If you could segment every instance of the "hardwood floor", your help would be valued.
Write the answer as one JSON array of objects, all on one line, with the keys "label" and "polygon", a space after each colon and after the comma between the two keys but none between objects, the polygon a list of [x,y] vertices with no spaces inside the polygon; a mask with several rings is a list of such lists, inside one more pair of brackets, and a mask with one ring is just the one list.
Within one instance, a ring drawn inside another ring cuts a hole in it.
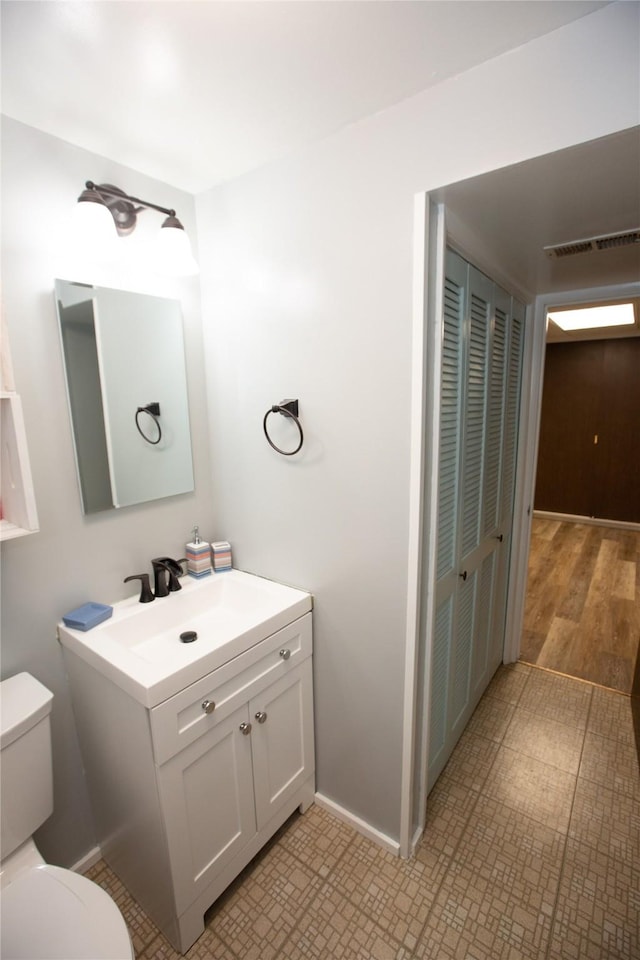
[{"label": "hardwood floor", "polygon": [[634,673],[640,666],[640,532],[587,524],[572,523],[534,517],[530,550],[527,595],[520,660],[630,694],[634,685]]}]

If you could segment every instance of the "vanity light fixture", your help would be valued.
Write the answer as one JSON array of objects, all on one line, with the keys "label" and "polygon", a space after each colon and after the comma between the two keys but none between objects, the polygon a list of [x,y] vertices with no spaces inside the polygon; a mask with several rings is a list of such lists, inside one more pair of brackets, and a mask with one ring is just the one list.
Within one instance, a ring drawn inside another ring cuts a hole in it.
[{"label": "vanity light fixture", "polygon": [[136,226],[138,213],[146,209],[152,209],[166,216],[157,239],[154,255],[156,268],[163,273],[175,276],[189,276],[198,272],[198,266],[193,256],[189,239],[175,211],[127,194],[119,188],[109,184],[98,185],[89,180],[78,199],[76,210],[76,220],[87,243],[101,256],[108,256],[114,249],[118,237],[125,237],[132,233]]}]

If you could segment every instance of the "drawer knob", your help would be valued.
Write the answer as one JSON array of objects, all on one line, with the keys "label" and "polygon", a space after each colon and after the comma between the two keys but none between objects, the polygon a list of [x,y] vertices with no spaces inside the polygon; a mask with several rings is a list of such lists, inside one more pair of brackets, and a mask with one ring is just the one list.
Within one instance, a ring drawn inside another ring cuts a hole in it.
[{"label": "drawer knob", "polygon": [[251,733],[252,725],[250,722],[244,722],[240,724],[239,728],[241,732],[244,736],[248,736]]},{"label": "drawer knob", "polygon": [[255,719],[256,719],[258,723],[262,724],[266,721],[267,717],[267,713],[263,711],[258,711],[255,715]]},{"label": "drawer knob", "polygon": [[288,649],[281,649],[279,652],[280,657],[284,660],[288,660],[289,659],[291,655],[291,651]]},{"label": "drawer knob", "polygon": [[202,708],[205,714],[209,715],[213,713],[216,705],[214,701],[206,700],[202,704]]}]

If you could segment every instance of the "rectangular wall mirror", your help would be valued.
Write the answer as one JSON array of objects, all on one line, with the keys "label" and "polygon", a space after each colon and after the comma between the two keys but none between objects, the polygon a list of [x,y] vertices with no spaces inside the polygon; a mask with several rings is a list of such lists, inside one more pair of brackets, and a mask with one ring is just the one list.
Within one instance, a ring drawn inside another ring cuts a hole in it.
[{"label": "rectangular wall mirror", "polygon": [[55,292],[82,506],[85,514],[121,507],[193,491],[194,486],[181,306],[180,301],[56,279]]}]

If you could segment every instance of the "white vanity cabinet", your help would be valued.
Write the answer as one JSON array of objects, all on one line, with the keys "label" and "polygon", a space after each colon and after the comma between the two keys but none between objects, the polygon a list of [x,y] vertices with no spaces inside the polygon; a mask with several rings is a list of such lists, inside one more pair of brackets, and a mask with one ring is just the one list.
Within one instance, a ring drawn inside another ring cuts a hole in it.
[{"label": "white vanity cabinet", "polygon": [[235,661],[150,711],[158,768],[159,791],[165,819],[178,913],[187,909],[256,835],[271,836],[270,825],[281,809],[293,809],[301,803],[297,798],[314,770],[311,653],[311,618],[309,614],[236,659],[253,661],[242,666]]},{"label": "white vanity cabinet", "polygon": [[80,741],[86,766],[102,855],[147,913],[178,950],[184,953],[204,930],[203,914],[295,809],[307,810],[314,796],[314,763],[311,613],[307,613],[154,707],[146,707],[92,669],[90,665],[65,648]]}]

